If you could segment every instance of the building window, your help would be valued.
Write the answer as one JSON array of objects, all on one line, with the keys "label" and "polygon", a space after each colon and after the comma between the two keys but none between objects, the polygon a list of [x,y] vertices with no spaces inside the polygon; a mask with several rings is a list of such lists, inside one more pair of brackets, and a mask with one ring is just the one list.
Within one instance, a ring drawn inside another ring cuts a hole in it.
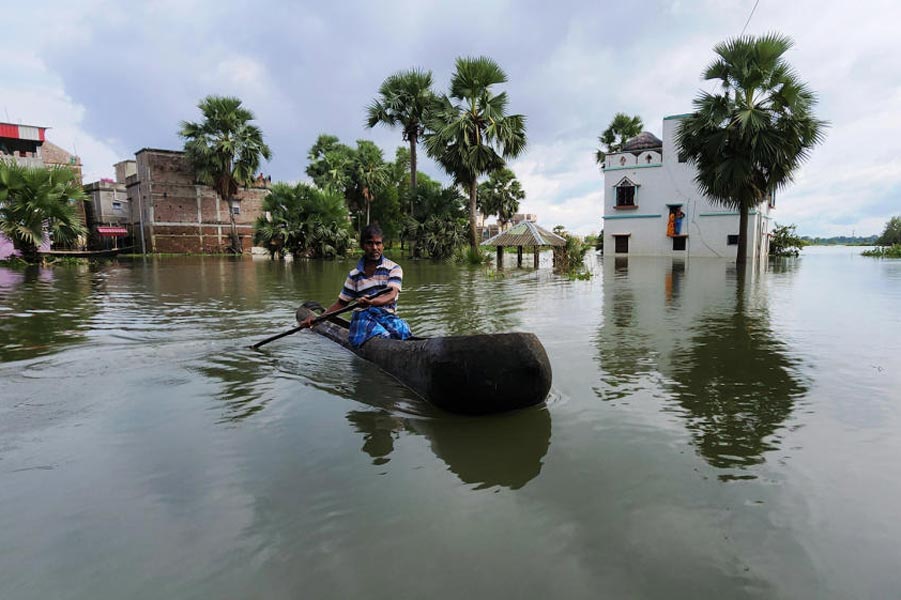
[{"label": "building window", "polygon": [[117,201],[113,201],[112,204],[112,209],[118,211],[122,210],[122,203]]},{"label": "building window", "polygon": [[628,253],[629,243],[629,235],[614,235],[614,252],[623,254]]},{"label": "building window", "polygon": [[238,215],[239,213],[240,215],[240,206],[238,205],[233,205],[231,209],[232,214]]},{"label": "building window", "polygon": [[628,184],[624,185],[621,185],[616,188],[616,206],[619,207],[627,206],[631,207],[635,206],[635,186]]},{"label": "building window", "polygon": [[686,243],[687,237],[672,237],[673,245],[673,251],[686,251]]},{"label": "building window", "polygon": [[737,234],[733,235],[728,235],[727,238],[727,245],[738,245],[739,236]]}]

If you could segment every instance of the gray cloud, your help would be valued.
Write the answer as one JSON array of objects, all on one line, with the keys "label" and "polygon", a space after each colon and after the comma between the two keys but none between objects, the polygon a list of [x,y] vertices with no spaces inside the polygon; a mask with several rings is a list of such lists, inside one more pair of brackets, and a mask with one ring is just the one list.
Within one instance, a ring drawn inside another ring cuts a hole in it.
[{"label": "gray cloud", "polygon": [[[55,126],[58,144],[77,138],[88,176],[111,173],[111,157],[124,158],[143,146],[179,148],[178,122],[198,118],[196,103],[207,94],[237,94],[255,112],[275,155],[267,169],[276,179],[301,180],[308,149],[320,132],[332,133],[349,143],[363,136],[378,142],[389,158],[401,141],[399,132],[363,127],[364,109],[387,74],[414,66],[433,70],[439,91],[445,90],[456,56],[487,54],[499,62],[509,74],[510,109],[528,115],[529,151],[513,165],[527,186],[526,210],[538,213],[542,223],[585,233],[600,229],[602,179],[591,158],[598,136],[616,110],[642,115],[648,129],[660,135],[662,116],[691,110],[691,100],[704,85],[698,76],[711,58],[714,43],[740,32],[753,1],[655,2],[617,5],[577,2],[378,2],[283,3],[269,0],[224,2],[159,0],[147,3],[87,0],[74,7],[57,0],[14,11],[10,37],[0,43],[0,49],[19,58],[0,87],[13,118]],[[808,2],[759,5],[748,32],[783,31],[797,41],[789,59],[821,97],[821,114],[833,123],[828,139],[780,199],[778,221],[798,223],[801,234],[865,233],[898,211],[900,141],[879,133],[898,128],[900,44],[890,25],[901,12],[889,1],[844,5]],[[846,175],[865,170],[869,175],[865,182],[847,183]],[[434,176],[443,177],[435,165],[426,160],[422,169]],[[43,24],[35,38],[33,23]]]}]

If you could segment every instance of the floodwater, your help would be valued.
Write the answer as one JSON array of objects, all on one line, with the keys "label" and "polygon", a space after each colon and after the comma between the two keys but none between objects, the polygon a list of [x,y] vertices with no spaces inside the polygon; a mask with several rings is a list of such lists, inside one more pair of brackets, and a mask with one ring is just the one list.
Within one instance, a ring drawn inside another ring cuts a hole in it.
[{"label": "floodwater", "polygon": [[252,351],[249,344],[293,326],[293,309],[305,298],[330,304],[352,262],[278,262],[216,258],[140,260],[26,271],[0,269],[0,599],[298,598],[897,598],[901,587],[901,262],[860,257],[858,248],[815,248],[742,278],[724,261],[587,257],[591,280],[556,277],[548,267],[504,270],[406,261],[401,310],[419,336],[519,330],[537,333],[551,360],[555,379],[547,406],[494,417],[465,418],[439,412],[373,366],[314,333],[303,332]]}]

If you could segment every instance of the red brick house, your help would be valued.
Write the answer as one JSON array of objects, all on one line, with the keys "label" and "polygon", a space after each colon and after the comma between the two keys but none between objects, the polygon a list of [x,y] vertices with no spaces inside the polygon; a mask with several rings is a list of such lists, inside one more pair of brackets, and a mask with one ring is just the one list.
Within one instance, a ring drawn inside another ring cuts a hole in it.
[{"label": "red brick house", "polygon": [[[197,183],[193,171],[183,151],[144,148],[136,153],[135,173],[125,178],[133,246],[139,252],[176,253],[222,253],[229,247],[231,226],[228,203],[220,198],[211,187]],[[263,200],[269,192],[265,183],[260,183],[258,187],[242,188],[238,193],[234,208],[238,232],[244,252],[249,252],[252,246],[253,223],[261,213]]]}]

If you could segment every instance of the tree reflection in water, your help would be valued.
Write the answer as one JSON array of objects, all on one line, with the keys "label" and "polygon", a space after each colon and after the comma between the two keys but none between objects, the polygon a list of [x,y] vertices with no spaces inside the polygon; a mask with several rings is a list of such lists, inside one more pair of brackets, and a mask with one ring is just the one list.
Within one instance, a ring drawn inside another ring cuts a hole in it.
[{"label": "tree reflection in water", "polygon": [[[754,288],[754,305],[749,305],[747,278],[754,273],[740,274],[734,267],[718,262],[696,261],[690,268],[681,260],[666,261],[640,257],[631,264],[621,257],[605,265],[604,322],[597,336],[601,381],[594,391],[603,400],[655,402],[660,397],[672,398],[670,406],[663,409],[683,417],[701,456],[714,468],[742,470],[765,461],[764,454],[780,446],[778,433],[792,413],[796,401],[807,393],[808,385],[798,373],[798,362],[771,330],[763,288]],[[754,477],[748,473],[720,475],[725,479]]]},{"label": "tree reflection in water", "polygon": [[[795,402],[807,392],[808,386],[797,373],[798,361],[790,356],[785,344],[776,338],[770,328],[767,311],[762,308],[751,308],[746,305],[745,275],[738,271],[734,279],[735,301],[730,311],[721,309],[701,317],[689,330],[687,343],[673,356],[671,372],[667,373],[672,382],[671,390],[686,419],[700,453],[708,463],[717,468],[744,468],[764,462],[764,452],[778,449],[780,440],[777,434],[793,411]],[[722,479],[748,478],[753,476],[720,475]]]},{"label": "tree reflection in water", "polygon": [[528,292],[524,287],[506,279],[487,282],[484,274],[477,268],[450,270],[437,268],[411,260],[410,266],[405,266],[405,290],[402,294],[400,313],[410,324],[415,334],[423,336],[460,335],[479,333],[505,332],[517,329],[520,325],[518,314],[522,309],[523,303],[528,301]]},{"label": "tree reflection in water", "polygon": [[207,358],[205,363],[194,367],[195,371],[204,375],[207,379],[218,382],[220,387],[218,398],[223,404],[224,412],[218,423],[234,423],[252,416],[265,408],[273,396],[273,375],[269,359],[265,354],[247,351],[237,353],[212,355]]},{"label": "tree reflection in water", "polygon": [[21,270],[0,267],[0,336],[0,361],[8,362],[52,354],[84,340],[92,318],[97,312],[97,303],[91,300],[95,287],[102,286],[102,281],[94,276],[101,267],[91,264],[77,264],[48,268],[29,266]]}]

